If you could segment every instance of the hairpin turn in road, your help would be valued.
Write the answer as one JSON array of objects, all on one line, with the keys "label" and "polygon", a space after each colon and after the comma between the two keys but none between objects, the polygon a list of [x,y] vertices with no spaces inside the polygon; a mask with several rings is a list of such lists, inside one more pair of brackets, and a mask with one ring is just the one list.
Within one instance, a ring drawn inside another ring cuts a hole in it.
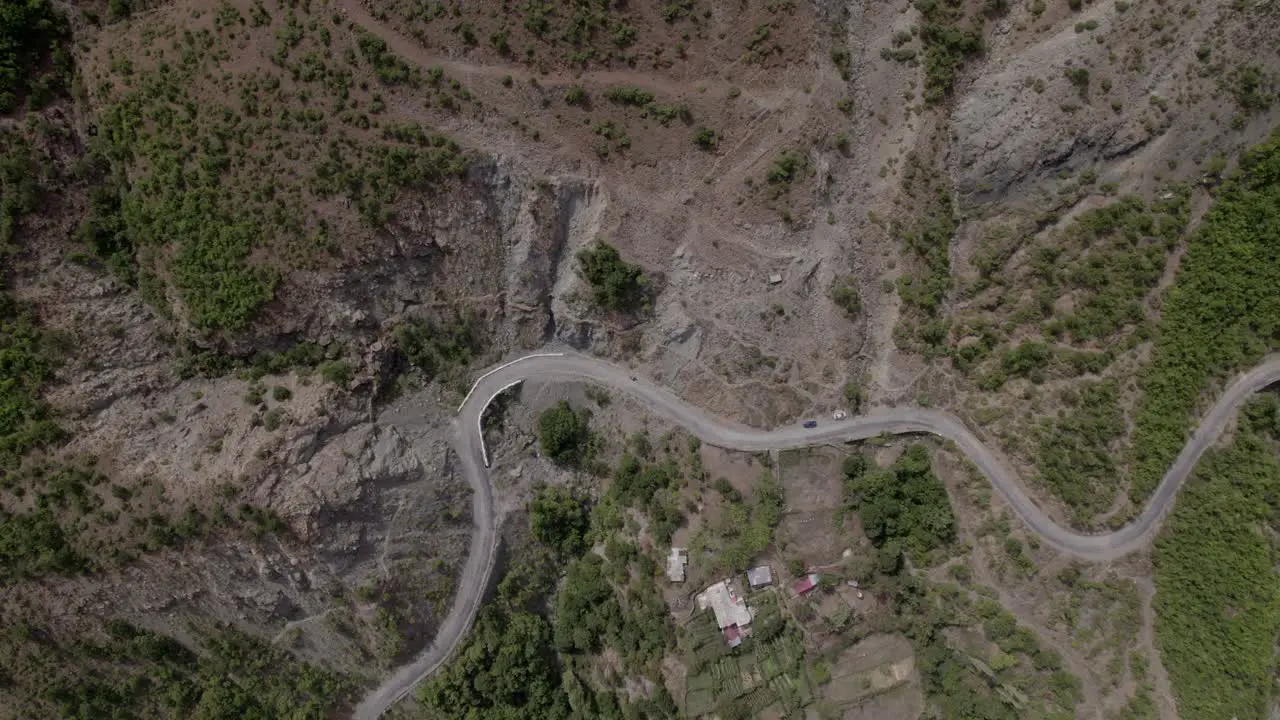
[{"label": "hairpin turn in road", "polygon": [[[987,447],[955,416],[944,411],[914,408],[892,408],[807,428],[797,425],[768,430],[755,429],[709,415],[679,398],[672,392],[631,374],[628,369],[575,352],[550,350],[517,358],[482,374],[464,400],[455,419],[453,443],[462,472],[473,491],[474,534],[453,605],[430,647],[368,694],[355,709],[354,720],[374,720],[444,663],[465,635],[483,599],[492,570],[497,541],[488,471],[489,459],[480,428],[484,412],[497,394],[525,380],[595,382],[631,397],[655,415],[679,425],[708,444],[732,450],[751,451],[782,450],[869,439],[883,434],[932,434],[951,441],[997,489],[1028,528],[1053,547],[1086,560],[1106,562],[1145,546],[1195,464],[1251,395],[1280,380],[1280,357],[1271,358],[1234,381],[1206,414],[1140,514],[1130,523],[1108,534],[1080,534],[1056,524],[1034,503],[1016,474],[998,452]],[[395,418],[395,425],[413,425],[414,418]]]}]

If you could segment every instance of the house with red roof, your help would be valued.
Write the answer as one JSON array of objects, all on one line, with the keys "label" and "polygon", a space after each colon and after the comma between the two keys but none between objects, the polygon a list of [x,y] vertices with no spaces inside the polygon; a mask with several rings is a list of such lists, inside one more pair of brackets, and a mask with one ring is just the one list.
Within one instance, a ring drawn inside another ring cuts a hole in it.
[{"label": "house with red roof", "polygon": [[792,587],[797,596],[806,594],[814,589],[819,583],[819,575],[816,573],[811,573],[797,580]]}]

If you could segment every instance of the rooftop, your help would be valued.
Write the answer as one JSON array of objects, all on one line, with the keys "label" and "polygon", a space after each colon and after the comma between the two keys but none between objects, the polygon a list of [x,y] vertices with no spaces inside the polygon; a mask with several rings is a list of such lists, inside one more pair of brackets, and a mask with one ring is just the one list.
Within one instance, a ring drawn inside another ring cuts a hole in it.
[{"label": "rooftop", "polygon": [[815,573],[811,573],[796,581],[793,586],[794,592],[798,595],[807,593],[816,587],[819,582],[819,575]]},{"label": "rooftop", "polygon": [[733,587],[733,581],[725,580],[714,584],[709,587],[695,598],[699,609],[704,610],[710,607],[715,615],[718,626],[722,629],[733,626],[743,627],[750,624],[753,618],[752,612],[738,590]]},{"label": "rooftop", "polygon": [[672,547],[667,559],[666,568],[666,575],[671,582],[684,582],[686,575],[686,568],[688,561],[687,551],[685,549]]},{"label": "rooftop", "polygon": [[772,584],[772,577],[771,568],[766,565],[750,569],[747,573],[748,583],[753,588],[764,587]]}]

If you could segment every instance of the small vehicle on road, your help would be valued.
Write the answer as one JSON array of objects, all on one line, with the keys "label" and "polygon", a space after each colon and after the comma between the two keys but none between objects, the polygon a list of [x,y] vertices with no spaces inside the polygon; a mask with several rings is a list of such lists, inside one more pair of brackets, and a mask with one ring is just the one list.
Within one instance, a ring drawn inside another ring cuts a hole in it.
[{"label": "small vehicle on road", "polygon": [[816,420],[808,420],[803,423],[803,428],[814,428],[818,425]]}]

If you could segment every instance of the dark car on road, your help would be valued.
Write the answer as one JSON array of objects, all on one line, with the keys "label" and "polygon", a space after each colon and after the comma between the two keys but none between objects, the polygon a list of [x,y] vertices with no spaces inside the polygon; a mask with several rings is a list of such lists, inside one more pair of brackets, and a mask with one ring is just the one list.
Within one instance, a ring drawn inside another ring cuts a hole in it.
[{"label": "dark car on road", "polygon": [[808,420],[803,423],[803,428],[814,428],[818,425],[816,420]]}]

